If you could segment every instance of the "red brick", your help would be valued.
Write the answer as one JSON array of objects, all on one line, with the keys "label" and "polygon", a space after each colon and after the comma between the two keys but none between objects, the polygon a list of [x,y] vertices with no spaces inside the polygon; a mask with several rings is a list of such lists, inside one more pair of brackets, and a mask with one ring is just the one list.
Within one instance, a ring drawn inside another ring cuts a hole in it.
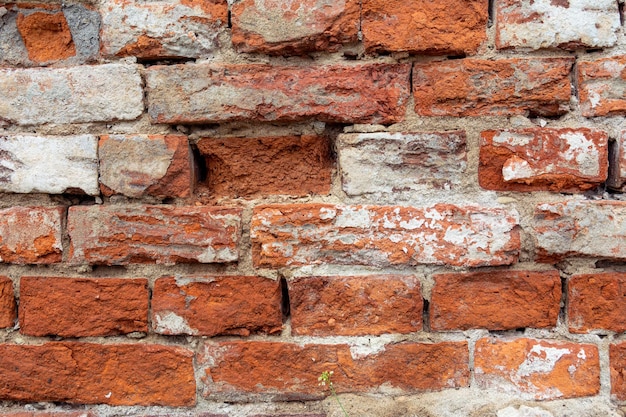
[{"label": "red brick", "polygon": [[572,276],[568,282],[568,309],[569,331],[573,333],[587,333],[593,330],[606,330],[618,332],[626,332],[626,324],[623,319],[626,315],[626,273],[619,273],[611,272],[609,273],[581,274]]},{"label": "red brick", "polygon": [[23,277],[20,281],[20,303],[19,308],[20,330],[23,334],[37,336],[56,335],[65,337],[104,336],[137,332],[147,332],[148,304],[148,288],[146,279],[110,278]]},{"label": "red brick", "polygon": [[411,333],[422,329],[422,314],[423,304],[419,281],[414,276],[386,275],[379,276],[331,277],[310,277],[296,278],[288,282],[292,333],[296,335],[312,335],[316,336],[339,335],[353,336],[358,335],[377,335],[387,333]]},{"label": "red brick", "polygon": [[611,395],[613,399],[620,401],[626,400],[626,374],[624,370],[626,369],[626,342],[620,342],[618,343],[610,344],[609,349],[610,374],[611,380]]},{"label": "red brick", "polygon": [[326,204],[261,205],[254,208],[251,226],[252,251],[254,265],[261,267],[277,267],[332,263],[349,265],[356,264],[376,266],[430,264],[464,266],[499,265],[510,264],[517,261],[520,248],[520,241],[517,214],[505,210],[470,206],[461,207],[445,204],[439,204],[426,209],[400,206],[342,206]]},{"label": "red brick", "polygon": [[0,367],[3,371],[0,375],[0,398],[4,400],[31,402],[63,402],[79,404],[140,405],[191,406],[195,404],[195,382],[191,351],[176,347],[142,344],[103,345],[86,343],[54,342],[37,346],[0,344]]},{"label": "red brick", "polygon": [[199,150],[206,162],[208,173],[206,184],[211,194],[220,197],[249,197],[273,194],[285,194],[299,196],[310,194],[326,194],[330,193],[332,163],[328,138],[312,135],[301,136],[290,136],[247,138],[204,138],[199,140],[197,144]]},{"label": "red brick", "polygon": [[626,91],[624,88],[626,77],[626,55],[617,56],[599,59],[592,61],[582,61],[577,63],[578,87],[580,104],[582,115],[588,117],[614,115],[622,115],[626,114]]},{"label": "red brick", "polygon": [[76,50],[68,24],[63,12],[60,11],[56,13],[36,12],[28,15],[18,14],[17,21],[17,27],[28,52],[29,59],[35,62],[45,62],[66,59],[76,55]]},{"label": "red brick", "polygon": [[61,234],[62,220],[64,209],[60,207],[13,207],[0,210],[0,262],[20,264],[50,264],[60,262],[62,257],[62,238]]},{"label": "red brick", "polygon": [[533,234],[536,242],[535,246],[537,260],[541,262],[554,263],[568,257],[585,257],[620,260],[626,260],[626,202],[608,201],[570,201],[566,202],[539,204],[535,210]]},{"label": "red brick", "polygon": [[274,0],[243,0],[232,5],[231,12],[233,46],[240,52],[250,52],[274,55],[299,55],[316,51],[337,51],[343,44],[357,42],[360,18],[360,2],[356,0],[348,0],[337,2],[332,2],[317,0],[300,0],[285,2]]},{"label": "red brick", "polygon": [[604,131],[582,128],[562,128],[558,129],[544,128],[529,128],[514,130],[490,130],[481,133],[480,162],[478,176],[480,184],[484,189],[514,191],[527,191],[546,190],[562,192],[578,192],[597,187],[606,180],[608,169],[608,134]]},{"label": "red brick", "polygon": [[8,277],[0,276],[0,328],[14,327],[16,314],[16,307],[14,294],[12,281]]},{"label": "red brick", "polygon": [[69,208],[68,219],[68,229],[71,241],[69,257],[72,263],[83,263],[113,265],[122,265],[134,263],[222,263],[238,261],[238,244],[241,232],[241,209],[236,208],[196,206],[75,206]]},{"label": "red brick", "polygon": [[600,387],[600,369],[597,345],[582,344],[560,341],[549,341],[523,338],[507,341],[490,338],[477,340],[475,352],[475,379],[480,389],[495,389],[501,391],[519,393],[523,398],[541,400],[590,396],[598,394]]},{"label": "red brick", "polygon": [[333,380],[337,392],[380,392],[409,393],[469,386],[468,347],[466,342],[445,342],[430,344],[408,342],[387,345],[379,352],[361,355],[356,351],[352,351],[348,345],[301,345],[273,342],[240,341],[207,344],[199,363],[206,369],[203,379],[205,384],[204,395],[210,398],[230,398],[235,400],[244,399],[251,394],[264,394],[275,400],[279,398],[294,399],[310,399],[319,398],[325,394],[324,388],[319,386],[318,378],[323,371],[334,371]]},{"label": "red brick", "polygon": [[413,71],[413,93],[415,101],[415,110],[419,115],[428,116],[509,116],[517,114],[531,114],[547,116],[564,114],[568,111],[571,93],[570,72],[574,62],[572,58],[530,58],[528,59],[501,59],[497,60],[467,59],[415,64]]},{"label": "red brick", "polygon": [[412,53],[440,55],[453,54],[451,55],[474,54],[487,37],[488,2],[481,0],[457,0],[450,2],[441,2],[426,0],[363,0],[363,15],[361,24],[366,52],[393,52],[406,51]]},{"label": "red brick", "polygon": [[153,123],[206,123],[245,120],[256,121],[286,121],[315,120],[327,122],[352,123],[378,123],[389,124],[403,120],[409,95],[410,64],[370,64],[310,66],[274,66],[259,64],[226,65],[209,64],[153,66],[146,70],[148,111]]},{"label": "red brick", "polygon": [[193,186],[192,157],[187,137],[180,135],[105,135],[100,137],[98,150],[101,190],[104,195],[121,194],[132,197],[154,196],[162,198],[189,197]]},{"label": "red brick", "polygon": [[489,272],[438,274],[434,276],[435,284],[432,290],[430,305],[430,325],[432,330],[440,331],[449,330],[464,330],[478,328],[485,328],[491,330],[505,330],[528,327],[541,328],[556,326],[560,308],[561,282],[557,271],[538,272],[524,271],[493,271]]},{"label": "red brick", "polygon": [[251,276],[225,276],[221,277],[170,277],[158,279],[155,284],[152,297],[152,325],[157,333],[169,335],[183,334],[208,336],[225,335],[235,335],[246,336],[256,332],[275,333],[282,331],[281,290],[279,282],[266,278]]}]

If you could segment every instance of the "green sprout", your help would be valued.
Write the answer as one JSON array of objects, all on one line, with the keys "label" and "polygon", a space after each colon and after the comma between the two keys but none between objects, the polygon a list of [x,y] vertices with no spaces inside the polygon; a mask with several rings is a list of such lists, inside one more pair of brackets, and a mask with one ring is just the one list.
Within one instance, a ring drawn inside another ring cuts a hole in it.
[{"label": "green sprout", "polygon": [[339,405],[345,417],[349,417],[348,413],[343,406],[334,388],[333,382],[332,382],[331,378],[333,374],[333,371],[323,371],[321,375],[318,377],[319,385],[324,386],[328,385],[329,388],[332,395],[335,399]]}]

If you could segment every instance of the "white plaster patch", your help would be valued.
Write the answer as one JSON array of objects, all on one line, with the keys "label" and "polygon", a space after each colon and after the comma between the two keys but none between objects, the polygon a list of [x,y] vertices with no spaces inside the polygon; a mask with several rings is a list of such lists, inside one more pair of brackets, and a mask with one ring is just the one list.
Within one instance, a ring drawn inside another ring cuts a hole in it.
[{"label": "white plaster patch", "polygon": [[336,218],[334,223],[336,227],[349,228],[347,227],[362,228],[367,228],[371,227],[371,219],[369,211],[365,208],[361,208],[345,207]]},{"label": "white plaster patch", "polygon": [[535,344],[527,355],[525,360],[518,369],[516,376],[523,377],[538,373],[549,373],[553,371],[556,364],[563,356],[571,353],[570,349],[562,349],[550,347],[546,347],[539,344]]},{"label": "white plaster patch", "polygon": [[155,313],[155,332],[162,334],[182,334],[195,335],[199,334],[198,330],[191,328],[184,318],[170,311],[163,312]]}]

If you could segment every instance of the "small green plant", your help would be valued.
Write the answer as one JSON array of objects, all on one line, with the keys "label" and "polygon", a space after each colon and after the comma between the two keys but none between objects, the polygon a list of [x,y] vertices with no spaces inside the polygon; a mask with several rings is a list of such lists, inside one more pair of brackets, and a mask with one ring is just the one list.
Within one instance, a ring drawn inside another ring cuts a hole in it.
[{"label": "small green plant", "polygon": [[328,385],[330,391],[332,395],[335,399],[343,412],[345,417],[349,417],[348,413],[343,406],[338,396],[337,395],[331,378],[333,374],[333,371],[323,371],[321,375],[318,377],[319,385],[324,386]]}]

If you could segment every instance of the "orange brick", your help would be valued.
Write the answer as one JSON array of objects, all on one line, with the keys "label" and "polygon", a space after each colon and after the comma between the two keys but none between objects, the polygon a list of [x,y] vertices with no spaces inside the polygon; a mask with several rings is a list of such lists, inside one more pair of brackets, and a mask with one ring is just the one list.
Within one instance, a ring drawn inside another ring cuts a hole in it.
[{"label": "orange brick", "polygon": [[16,313],[16,305],[12,282],[7,276],[0,276],[0,328],[13,327],[15,323]]},{"label": "orange brick", "polygon": [[415,64],[413,71],[413,93],[415,101],[415,110],[419,115],[428,116],[506,116],[529,113],[546,116],[563,114],[568,111],[571,93],[570,73],[574,60],[570,58],[531,58],[527,59],[502,59],[496,60],[466,59]]},{"label": "orange brick", "polygon": [[461,273],[438,274],[434,276],[435,284],[432,290],[430,305],[430,324],[432,330],[463,330],[477,328],[485,328],[491,330],[505,330],[528,327],[535,328],[556,327],[560,308],[561,282],[557,271],[538,272],[522,271],[493,271],[491,272]]},{"label": "orange brick", "polygon": [[582,115],[588,117],[614,115],[622,115],[626,114],[626,93],[623,87],[626,77],[626,55],[604,58],[593,61],[584,61],[578,62],[577,67],[579,97]]},{"label": "orange brick", "polygon": [[624,371],[626,368],[626,342],[620,342],[618,343],[610,344],[609,349],[610,372],[611,382],[611,394],[614,399],[620,401],[626,400],[626,376]]},{"label": "orange brick", "polygon": [[291,279],[288,284],[290,300],[291,324],[293,334],[322,336],[331,335],[375,335],[387,333],[409,333],[421,330],[423,302],[419,282],[416,277],[395,275],[379,275],[381,276],[329,277],[307,277]]},{"label": "orange brick", "polygon": [[507,341],[489,338],[477,340],[475,352],[475,379],[480,389],[495,389],[501,391],[518,393],[524,398],[542,400],[582,397],[596,395],[600,388],[600,371],[598,349],[596,345],[556,341],[549,341],[523,338]]},{"label": "orange brick", "polygon": [[5,263],[28,264],[48,264],[60,262],[62,257],[62,243],[61,226],[64,209],[60,207],[13,207],[0,210],[0,261]]},{"label": "orange brick", "polygon": [[108,278],[25,277],[20,279],[20,302],[19,309],[20,331],[25,334],[36,336],[56,335],[65,337],[104,336],[137,332],[148,332],[148,288],[146,279]]},{"label": "orange brick", "polygon": [[626,324],[624,320],[626,313],[626,273],[611,273],[584,274],[571,276],[568,283],[568,309],[569,331],[573,333],[587,333],[593,330],[606,330],[618,332],[626,332]]},{"label": "orange brick", "polygon": [[238,400],[249,398],[253,394],[262,394],[274,399],[312,399],[321,397],[324,393],[318,383],[318,376],[324,371],[334,371],[333,381],[338,392],[387,392],[391,389],[398,393],[429,391],[468,386],[469,382],[468,362],[469,358],[467,342],[445,342],[430,344],[408,342],[388,345],[380,352],[360,355],[358,351],[352,352],[348,345],[301,345],[273,342],[239,341],[206,344],[204,353],[199,362],[204,369],[204,395],[210,398],[227,398]]},{"label": "orange brick", "polygon": [[411,53],[442,55],[456,55],[477,53],[478,48],[487,38],[488,3],[483,0],[459,0],[444,2],[424,0],[363,0],[362,5],[362,27],[364,44],[367,52],[392,52],[407,51]]},{"label": "orange brick", "polygon": [[45,62],[66,59],[76,55],[76,50],[68,24],[63,12],[52,13],[44,12],[37,12],[27,15],[20,13],[17,18],[17,27],[21,35],[28,52],[29,59],[35,62]]},{"label": "orange brick", "polygon": [[0,367],[3,371],[0,375],[0,397],[4,400],[31,402],[64,402],[79,404],[139,405],[190,406],[195,404],[195,384],[192,352],[178,347],[141,344],[102,345],[89,343],[52,342],[37,346],[0,344]]},{"label": "orange brick", "polygon": [[161,278],[156,281],[152,297],[152,324],[157,333],[171,335],[182,334],[212,336],[228,334],[246,336],[254,332],[276,333],[282,331],[281,290],[279,282],[266,278],[251,276],[224,276],[222,277],[174,277]]}]

